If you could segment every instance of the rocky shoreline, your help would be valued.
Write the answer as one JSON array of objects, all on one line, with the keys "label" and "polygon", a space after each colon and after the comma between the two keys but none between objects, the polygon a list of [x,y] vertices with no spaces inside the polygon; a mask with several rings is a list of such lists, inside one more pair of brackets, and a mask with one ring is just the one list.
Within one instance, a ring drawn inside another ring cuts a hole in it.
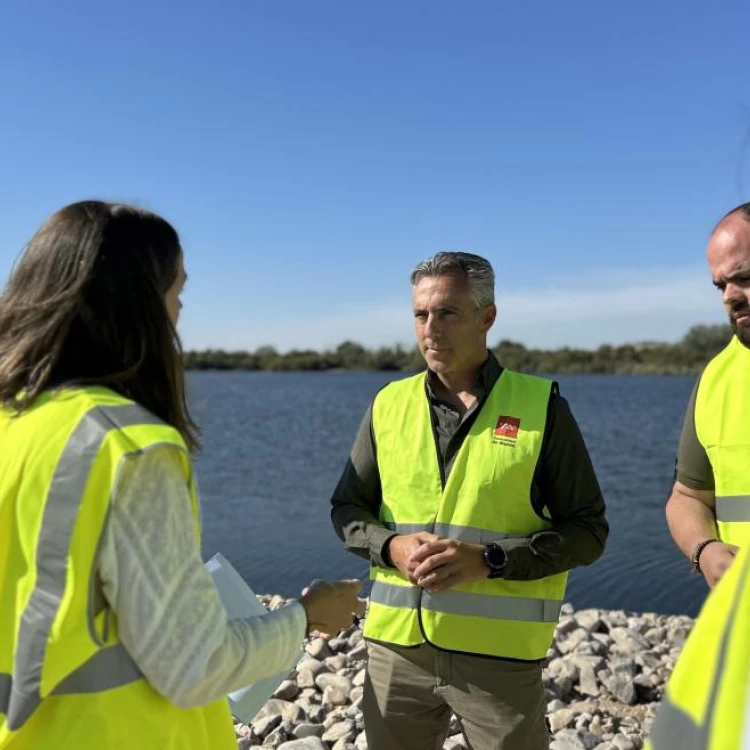
[{"label": "rocky shoreline", "polygon": [[[641,750],[665,685],[694,621],[690,617],[589,609],[575,611],[566,603],[543,672],[548,701],[548,718],[552,733],[551,750]],[[359,625],[354,625],[338,637],[328,640],[313,637],[307,641],[305,657],[249,725],[235,724],[239,750],[254,747],[270,747],[285,750],[365,750],[367,745],[363,727],[362,702],[366,648]],[[444,750],[456,750],[467,747],[454,716]],[[270,610],[286,603],[282,596],[259,597]]]}]

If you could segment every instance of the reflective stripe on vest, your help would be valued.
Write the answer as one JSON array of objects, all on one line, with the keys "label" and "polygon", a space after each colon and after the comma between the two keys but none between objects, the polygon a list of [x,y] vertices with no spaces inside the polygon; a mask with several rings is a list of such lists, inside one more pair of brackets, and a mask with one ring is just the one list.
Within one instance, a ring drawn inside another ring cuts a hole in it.
[{"label": "reflective stripe on vest", "polygon": [[716,496],[716,516],[718,521],[726,523],[739,522],[750,522],[750,495],[739,495],[735,496]]},{"label": "reflective stripe on vest", "polygon": [[696,436],[708,455],[714,475],[717,523],[721,540],[741,547],[750,533],[750,416],[750,350],[734,336],[730,344],[708,364],[700,379],[695,404],[695,424]]},{"label": "reflective stripe on vest", "polygon": [[[14,676],[3,675],[7,696],[5,702],[0,701],[0,712],[5,713],[9,729],[15,730],[21,727],[41,702],[41,675],[49,633],[56,618],[65,589],[69,547],[80,504],[94,462],[109,430],[135,425],[163,423],[147,411],[134,403],[121,406],[97,407],[85,415],[73,432],[60,458],[47,498],[36,550],[37,581],[21,619],[15,655]],[[118,645],[97,653],[55,689],[54,694],[69,692],[95,692],[121,686],[143,677],[122,646]]]},{"label": "reflective stripe on vest", "polygon": [[[749,708],[750,654],[750,547],[741,552],[724,578],[709,596],[679,659],[654,723],[652,732],[646,747],[657,750],[742,750],[742,737],[750,728]],[[696,688],[708,683],[710,687],[703,712]],[[713,668],[705,661],[705,654],[713,654],[716,638],[720,638]],[[673,696],[680,688],[681,698]],[[729,669],[735,670],[734,675],[728,675]],[[738,645],[744,650],[738,653]]]},{"label": "reflective stripe on vest", "polygon": [[422,609],[451,614],[475,616],[491,619],[557,623],[563,601],[509,596],[488,596],[452,590],[448,590],[437,594],[431,594],[417,586],[396,586],[379,581],[374,581],[369,601],[397,608],[415,609],[421,605]]},{"label": "reflective stripe on vest", "polygon": [[[530,490],[543,439],[551,382],[505,370],[491,391],[458,452],[446,484],[442,487],[424,374],[392,383],[379,393],[373,406],[373,425],[382,490],[381,522],[401,535],[427,531],[438,536],[475,544],[528,536],[551,525],[537,515],[531,504]],[[545,658],[565,593],[566,573],[535,581],[482,580],[433,595],[412,585],[397,569],[372,568],[374,580],[365,627],[365,637],[410,647],[427,641],[445,650],[528,660]]]}]

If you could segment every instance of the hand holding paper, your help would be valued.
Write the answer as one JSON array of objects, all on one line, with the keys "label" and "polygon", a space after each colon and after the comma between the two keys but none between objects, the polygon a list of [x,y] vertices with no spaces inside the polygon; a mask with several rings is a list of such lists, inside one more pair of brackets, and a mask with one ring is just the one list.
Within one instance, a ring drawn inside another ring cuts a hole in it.
[{"label": "hand holding paper", "polygon": [[366,601],[358,598],[357,595],[361,587],[361,581],[354,579],[333,582],[318,580],[313,581],[308,588],[304,589],[300,601],[306,610],[309,632],[316,631],[324,635],[334,635],[352,624],[353,616],[363,616],[366,608]]}]

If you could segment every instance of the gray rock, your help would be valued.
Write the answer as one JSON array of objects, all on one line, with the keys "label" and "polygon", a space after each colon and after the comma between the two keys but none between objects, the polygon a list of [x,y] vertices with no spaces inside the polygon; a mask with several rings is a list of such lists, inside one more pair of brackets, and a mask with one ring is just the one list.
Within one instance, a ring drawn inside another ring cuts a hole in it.
[{"label": "gray rock", "polygon": [[563,640],[558,642],[557,647],[561,653],[566,654],[577,649],[585,642],[589,641],[591,637],[588,631],[582,628],[576,628],[568,637]]},{"label": "gray rock", "polygon": [[341,706],[347,703],[348,699],[346,694],[345,694],[339,689],[329,684],[323,691],[323,706]]},{"label": "gray rock", "polygon": [[328,729],[322,736],[324,742],[334,743],[345,737],[347,741],[353,741],[356,735],[354,722],[350,718],[335,724]]},{"label": "gray rock", "polygon": [[569,661],[580,669],[587,666],[594,670],[595,672],[605,666],[606,662],[602,656],[598,655],[590,655],[575,653],[567,657]]},{"label": "gray rock", "polygon": [[263,739],[268,735],[282,723],[282,718],[280,714],[274,714],[261,719],[253,724],[253,731],[258,738]]},{"label": "gray rock", "polygon": [[548,717],[551,731],[555,734],[566,727],[570,726],[578,712],[573,709],[565,708],[555,712]]},{"label": "gray rock", "polygon": [[564,729],[555,735],[551,746],[551,750],[592,750],[596,745],[600,743],[600,738],[584,730]]},{"label": "gray rock", "polygon": [[355,741],[355,746],[356,750],[368,750],[368,746],[365,732],[361,732],[357,737]]},{"label": "gray rock", "polygon": [[349,659],[352,660],[363,660],[367,658],[367,649],[366,642],[362,640],[352,647],[348,653]]},{"label": "gray rock", "polygon": [[364,669],[360,669],[352,679],[352,685],[355,687],[359,687],[364,685],[366,676],[366,669],[362,668]]},{"label": "gray rock", "polygon": [[328,640],[328,647],[334,654],[338,654],[340,652],[346,652],[349,648],[349,642],[347,638],[341,637],[335,637]]},{"label": "gray rock", "polygon": [[320,703],[320,694],[316,687],[306,687],[301,690],[300,695],[294,702],[300,705],[304,708],[311,704]]},{"label": "gray rock", "polygon": [[296,726],[292,732],[295,738],[316,737],[322,737],[325,730],[323,724],[303,723]]},{"label": "gray rock", "polygon": [[325,721],[326,717],[326,710],[324,706],[320,705],[316,705],[310,707],[307,713],[308,714],[308,718],[311,723],[321,724]]},{"label": "gray rock", "polygon": [[625,628],[614,628],[610,631],[610,635],[614,642],[617,649],[626,653],[634,655],[641,651],[650,649],[650,643],[640,634]]},{"label": "gray rock", "polygon": [[349,701],[353,704],[360,702],[363,697],[363,693],[364,691],[363,687],[353,687],[349,695]]},{"label": "gray rock", "polygon": [[297,683],[291,680],[284,680],[274,693],[274,697],[287,701],[292,701],[300,694],[300,688]]},{"label": "gray rock", "polygon": [[347,698],[352,689],[352,681],[347,677],[335,674],[321,674],[317,676],[315,681],[317,686],[323,691],[329,686],[341,691]]},{"label": "gray rock", "polygon": [[560,618],[555,630],[555,640],[559,641],[567,636],[574,631],[579,628],[579,625],[575,618],[569,616],[567,617],[564,616]]},{"label": "gray rock", "polygon": [[598,735],[602,735],[604,732],[602,723],[600,715],[595,715],[589,724],[588,729],[592,734]]},{"label": "gray rock", "polygon": [[624,703],[632,706],[636,701],[636,690],[632,678],[628,677],[626,673],[617,673],[612,675],[603,681],[605,686],[610,693]]},{"label": "gray rock", "polygon": [[323,724],[326,731],[336,724],[350,717],[347,716],[348,708],[344,706],[338,706],[330,709]]},{"label": "gray rock", "polygon": [[333,655],[325,639],[318,637],[308,643],[305,648],[306,652],[316,659],[322,660]]},{"label": "gray rock", "polygon": [[465,740],[462,734],[455,734],[447,738],[443,746],[443,750],[461,750],[467,748]]},{"label": "gray rock", "polygon": [[635,745],[630,738],[621,734],[617,734],[613,739],[611,743],[611,747],[615,750],[636,750]]},{"label": "gray rock", "polygon": [[324,659],[324,664],[333,672],[337,672],[344,669],[348,666],[349,660],[345,654],[338,654]]},{"label": "gray rock", "polygon": [[580,627],[584,629],[590,633],[597,632],[603,625],[599,610],[595,609],[588,609],[586,610],[581,610],[575,613],[575,619]]},{"label": "gray rock", "polygon": [[286,742],[279,746],[278,750],[328,750],[327,746],[323,743],[321,739],[317,737],[308,737],[300,739],[296,739]]},{"label": "gray rock", "polygon": [[612,659],[609,664],[609,667],[613,675],[617,675],[622,674],[632,679],[637,674],[637,666],[633,659],[629,659]]},{"label": "gray rock", "polygon": [[279,715],[283,721],[288,721],[294,724],[304,721],[306,717],[304,711],[299,705],[278,699],[271,699],[267,701],[251,722],[253,725],[260,720],[273,715]]},{"label": "gray rock", "polygon": [[612,639],[607,633],[597,632],[592,634],[592,640],[600,643],[606,650],[610,647],[612,643]]},{"label": "gray rock", "polygon": [[263,745],[276,748],[285,743],[290,738],[290,733],[286,725],[282,724],[269,734],[263,741]]}]

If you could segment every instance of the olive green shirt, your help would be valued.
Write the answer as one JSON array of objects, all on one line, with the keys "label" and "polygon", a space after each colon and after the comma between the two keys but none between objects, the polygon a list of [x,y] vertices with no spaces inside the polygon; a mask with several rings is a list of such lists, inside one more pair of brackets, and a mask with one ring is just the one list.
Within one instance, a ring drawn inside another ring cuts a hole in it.
[{"label": "olive green shirt", "polygon": [[[552,528],[527,537],[496,540],[506,553],[507,560],[502,577],[509,580],[535,580],[594,562],[602,553],[608,533],[604,501],[583,437],[565,399],[560,396],[555,383],[550,397],[543,441],[531,488],[531,503],[538,516],[552,523]],[[332,521],[337,533],[349,551],[369,560],[375,565],[392,567],[384,548],[395,532],[385,527],[378,519],[382,499],[375,438],[372,427],[372,405],[362,421],[347,463],[332,497]],[[438,399],[431,386],[435,375],[429,372],[426,388],[436,435],[441,474],[446,482],[460,447],[503,369],[491,351],[477,379],[477,401],[462,417],[455,407]]]},{"label": "olive green shirt", "polygon": [[698,439],[695,424],[695,406],[698,387],[700,380],[698,380],[691,394],[687,407],[678,449],[675,477],[677,481],[692,489],[698,490],[713,491],[715,487],[713,471],[709,458],[705,449]]}]

